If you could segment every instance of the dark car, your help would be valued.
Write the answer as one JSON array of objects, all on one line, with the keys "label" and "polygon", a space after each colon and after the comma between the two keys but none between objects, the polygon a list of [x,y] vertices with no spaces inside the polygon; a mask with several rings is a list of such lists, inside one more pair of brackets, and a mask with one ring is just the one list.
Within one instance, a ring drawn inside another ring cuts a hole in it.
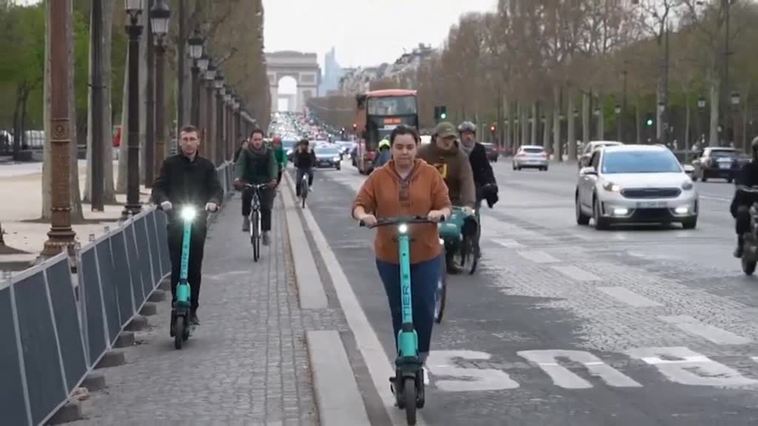
[{"label": "dark car", "polygon": [[497,148],[494,144],[490,143],[482,142],[484,143],[480,143],[484,146],[486,153],[487,159],[491,162],[496,162],[498,161],[499,153]]},{"label": "dark car", "polygon": [[735,148],[727,147],[706,147],[691,164],[695,167],[693,180],[701,179],[704,183],[710,178],[719,178],[726,179],[727,182],[731,183],[739,172],[742,162],[740,158],[740,153]]},{"label": "dark car", "polygon": [[316,165],[317,168],[336,168],[336,170],[340,170],[342,157],[338,148],[330,146],[318,146],[315,150],[317,160]]}]

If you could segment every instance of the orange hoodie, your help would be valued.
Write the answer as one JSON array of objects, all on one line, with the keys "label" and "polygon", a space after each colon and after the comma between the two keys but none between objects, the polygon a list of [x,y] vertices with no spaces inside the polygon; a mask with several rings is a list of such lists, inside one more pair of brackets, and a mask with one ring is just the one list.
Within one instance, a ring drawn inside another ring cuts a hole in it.
[{"label": "orange hoodie", "polygon": [[[417,158],[411,172],[404,181],[395,171],[393,159],[382,167],[375,169],[361,187],[354,201],[352,211],[358,206],[362,206],[367,213],[373,214],[379,219],[398,216],[426,216],[430,210],[439,210],[451,206],[448,189],[436,168]],[[441,254],[437,226],[433,224],[415,224],[409,226],[411,259],[412,264],[430,260]],[[399,260],[397,241],[396,242],[397,230],[393,226],[378,227],[374,245],[376,256],[379,260],[397,264]]]}]

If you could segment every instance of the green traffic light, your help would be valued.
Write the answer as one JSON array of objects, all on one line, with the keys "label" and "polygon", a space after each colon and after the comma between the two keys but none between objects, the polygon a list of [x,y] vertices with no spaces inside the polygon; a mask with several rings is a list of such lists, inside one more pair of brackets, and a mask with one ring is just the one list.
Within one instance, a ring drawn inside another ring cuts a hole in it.
[{"label": "green traffic light", "polygon": [[646,123],[648,125],[646,126],[651,126],[653,125],[653,121],[652,119],[648,119]]},{"label": "green traffic light", "polygon": [[446,119],[447,116],[446,113],[441,113],[440,116],[441,119]]}]

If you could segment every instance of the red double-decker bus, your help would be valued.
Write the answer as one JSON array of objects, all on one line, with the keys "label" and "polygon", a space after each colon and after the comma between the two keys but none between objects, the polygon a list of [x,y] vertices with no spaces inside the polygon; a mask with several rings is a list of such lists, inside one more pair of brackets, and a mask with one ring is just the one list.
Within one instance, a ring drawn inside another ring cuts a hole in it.
[{"label": "red double-decker bus", "polygon": [[371,91],[357,96],[356,125],[358,140],[356,159],[356,165],[360,173],[367,174],[373,170],[373,165],[377,155],[377,145],[384,137],[388,137],[394,128],[401,124],[418,128],[417,92],[415,90],[397,89]]}]

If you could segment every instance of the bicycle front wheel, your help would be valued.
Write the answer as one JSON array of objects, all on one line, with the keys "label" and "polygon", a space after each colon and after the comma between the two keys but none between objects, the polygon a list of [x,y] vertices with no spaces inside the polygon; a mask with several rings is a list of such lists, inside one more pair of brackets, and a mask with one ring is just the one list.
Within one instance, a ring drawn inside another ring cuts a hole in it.
[{"label": "bicycle front wheel", "polygon": [[251,236],[251,240],[253,255],[253,260],[256,262],[260,259],[260,239],[259,216],[259,211],[253,211],[251,218],[250,224]]}]

